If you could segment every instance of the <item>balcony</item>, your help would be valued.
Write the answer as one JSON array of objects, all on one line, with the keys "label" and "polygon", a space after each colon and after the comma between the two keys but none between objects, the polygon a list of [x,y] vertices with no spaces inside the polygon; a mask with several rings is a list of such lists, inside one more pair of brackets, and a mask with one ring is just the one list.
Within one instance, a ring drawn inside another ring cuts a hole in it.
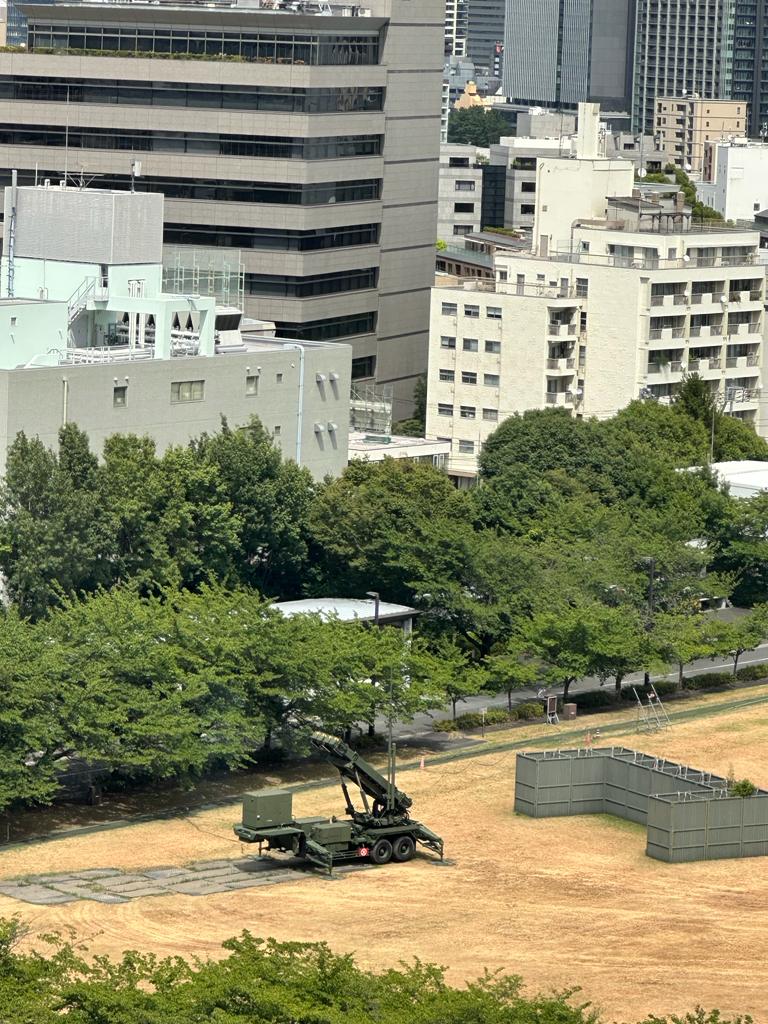
[{"label": "balcony", "polygon": [[650,305],[655,308],[672,308],[676,306],[687,306],[690,300],[685,292],[660,295],[652,295]]},{"label": "balcony", "polygon": [[649,362],[647,372],[650,375],[663,375],[668,376],[682,372],[682,361],[677,360],[666,362],[667,363]]},{"label": "balcony", "polygon": [[546,362],[546,369],[549,374],[561,374],[571,376],[575,373],[576,367],[576,358],[548,358]]},{"label": "balcony", "polygon": [[548,335],[551,337],[575,337],[577,333],[577,324],[573,323],[562,323],[555,321],[550,321],[548,325]]},{"label": "balcony", "polygon": [[684,326],[670,328],[651,328],[649,331],[649,341],[667,341],[675,339],[681,339],[686,337],[686,330]]},{"label": "balcony", "polygon": [[567,407],[574,405],[577,401],[575,392],[568,390],[566,391],[546,392],[546,403],[548,406]]},{"label": "balcony", "polygon": [[756,322],[728,324],[728,334],[732,336],[746,337],[751,336],[761,336],[761,326],[759,321]]}]

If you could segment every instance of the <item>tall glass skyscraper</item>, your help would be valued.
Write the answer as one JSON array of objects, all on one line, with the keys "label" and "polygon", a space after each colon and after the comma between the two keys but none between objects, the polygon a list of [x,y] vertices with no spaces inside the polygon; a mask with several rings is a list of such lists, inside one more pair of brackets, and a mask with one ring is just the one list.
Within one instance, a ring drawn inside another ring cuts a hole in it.
[{"label": "tall glass skyscraper", "polygon": [[730,21],[727,32],[727,43],[729,54],[726,88],[729,98],[745,101],[749,106],[749,134],[756,137],[768,130],[768,0],[731,0]]},{"label": "tall glass skyscraper", "polygon": [[504,91],[511,102],[573,109],[580,101],[597,100],[608,110],[628,109],[630,93],[629,76],[635,0],[507,0],[505,43]]}]

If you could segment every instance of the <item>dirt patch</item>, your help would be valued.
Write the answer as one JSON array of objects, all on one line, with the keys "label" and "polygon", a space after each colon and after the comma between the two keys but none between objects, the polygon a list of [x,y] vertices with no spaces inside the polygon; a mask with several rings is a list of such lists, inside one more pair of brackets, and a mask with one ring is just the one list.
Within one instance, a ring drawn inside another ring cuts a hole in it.
[{"label": "dirt patch", "polygon": [[[513,814],[515,752],[494,750],[491,744],[481,756],[426,767],[401,777],[401,784],[414,798],[415,813],[443,837],[454,866],[441,868],[424,859],[349,876],[334,884],[317,877],[297,877],[295,884],[203,896],[169,895],[114,905],[84,902],[34,908],[0,896],[0,914],[20,913],[35,934],[69,928],[95,952],[118,954],[128,947],[172,954],[218,955],[221,940],[243,929],[280,939],[326,940],[338,951],[354,951],[363,966],[384,967],[414,956],[448,965],[453,982],[474,978],[487,966],[521,974],[531,988],[583,986],[583,995],[601,1007],[609,1019],[634,1020],[648,1013],[680,1012],[700,1003],[730,1012],[751,1012],[759,1024],[767,1024],[768,858],[668,866],[644,855],[644,831],[598,817],[534,820]],[[241,857],[240,845],[231,833],[233,811],[226,809],[0,853],[0,875],[4,878],[113,866],[125,871]],[[679,724],[670,733],[612,740],[723,775],[730,769],[768,787],[768,722],[764,706]],[[298,814],[338,814],[341,796],[334,788],[296,794],[293,805]],[[551,738],[551,731],[533,726],[530,735]],[[701,703],[715,703],[735,697],[720,694]]]}]

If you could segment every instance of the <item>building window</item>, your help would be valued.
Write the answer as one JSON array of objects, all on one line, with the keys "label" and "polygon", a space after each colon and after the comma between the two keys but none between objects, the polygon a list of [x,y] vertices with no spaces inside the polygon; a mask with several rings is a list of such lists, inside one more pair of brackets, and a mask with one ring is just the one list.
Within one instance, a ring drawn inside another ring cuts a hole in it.
[{"label": "building window", "polygon": [[442,304],[442,315],[447,316],[456,316],[458,312],[458,308],[457,304],[444,302]]},{"label": "building window", "polygon": [[478,339],[468,338],[463,338],[463,350],[469,352],[477,352],[479,347]]},{"label": "building window", "polygon": [[440,403],[438,406],[438,415],[448,417],[453,417],[453,405],[449,404]]},{"label": "building window", "polygon": [[476,305],[464,305],[464,315],[469,318],[479,318],[480,314],[480,307]]},{"label": "building window", "polygon": [[577,297],[588,297],[589,291],[589,283],[588,279],[582,278],[576,278],[576,293]]},{"label": "building window", "polygon": [[502,307],[487,307],[486,314],[487,318],[492,319],[502,319]]},{"label": "building window", "polygon": [[128,389],[126,385],[122,385],[113,387],[113,407],[125,407],[127,404],[127,391]]},{"label": "building window", "polygon": [[368,378],[374,378],[376,370],[376,356],[371,355],[357,358],[352,360],[352,370],[351,375],[353,380]]},{"label": "building window", "polygon": [[463,440],[459,440],[458,449],[460,454],[464,454],[473,455],[475,452],[475,444],[473,441]]},{"label": "building window", "polygon": [[469,157],[457,157],[453,156],[449,158],[449,167],[458,167],[469,168],[470,164]]},{"label": "building window", "polygon": [[192,380],[192,381],[171,382],[171,403],[177,403],[199,401],[204,399],[204,380]]},{"label": "building window", "polygon": [[461,418],[474,420],[476,417],[476,408],[468,406],[460,406],[460,414]]},{"label": "building window", "polygon": [[461,376],[462,384],[471,385],[476,385],[477,383],[478,377],[477,373],[468,371],[464,371]]},{"label": "building window", "polygon": [[448,369],[439,369],[439,381],[444,382],[450,383],[455,381],[455,371]]},{"label": "building window", "polygon": [[475,192],[475,182],[470,180],[457,180],[455,184],[455,191]]},{"label": "building window", "polygon": [[465,236],[470,234],[474,231],[472,225],[453,225],[453,236]]},{"label": "building window", "polygon": [[475,204],[468,202],[456,202],[454,205],[454,212],[461,214],[473,214],[475,211]]},{"label": "building window", "polygon": [[456,337],[442,336],[441,339],[441,348],[446,349],[456,349]]},{"label": "building window", "polygon": [[499,282],[508,282],[508,270],[500,270],[498,276]]},{"label": "building window", "polygon": [[283,382],[283,374],[282,372],[278,372],[277,374],[276,372],[276,383],[278,383],[279,384]]},{"label": "building window", "polygon": [[257,375],[246,375],[246,395],[250,396],[258,394],[259,376]]},{"label": "building window", "polygon": [[491,354],[501,354],[501,342],[496,340],[485,340],[485,352]]},{"label": "building window", "polygon": [[498,410],[489,408],[483,408],[483,420],[493,422],[497,422],[499,417]]},{"label": "building window", "polygon": [[520,209],[521,215],[535,215],[535,206],[532,204],[522,204]]},{"label": "building window", "polygon": [[273,437],[279,437],[281,434],[281,426],[279,425],[275,425],[273,429]]},{"label": "building window", "polygon": [[525,181],[521,183],[521,191],[524,193],[535,193],[536,189],[536,183],[533,181]]},{"label": "building window", "polygon": [[17,324],[17,317],[15,316],[11,316],[10,319],[10,326],[14,328]]},{"label": "building window", "polygon": [[498,388],[500,383],[500,379],[499,375],[495,374],[490,374],[486,373],[484,376],[484,386]]}]

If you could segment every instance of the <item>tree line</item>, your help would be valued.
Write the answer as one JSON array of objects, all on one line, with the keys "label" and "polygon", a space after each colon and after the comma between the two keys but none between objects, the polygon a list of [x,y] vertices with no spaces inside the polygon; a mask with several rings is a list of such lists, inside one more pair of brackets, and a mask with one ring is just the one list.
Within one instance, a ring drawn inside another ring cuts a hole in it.
[{"label": "tree line", "polygon": [[[719,486],[708,467],[711,444],[716,458],[768,458],[768,446],[746,424],[723,415],[696,377],[689,380],[675,406],[639,401],[607,421],[577,420],[557,409],[512,416],[490,437],[482,453],[480,487],[458,492],[444,474],[428,465],[407,462],[353,463],[339,479],[316,483],[307,472],[284,460],[258,422],[220,431],[159,455],[146,437],[118,436],[108,439],[99,460],[76,425],[63,427],[57,452],[21,434],[11,447],[0,497],[0,563],[10,602],[1,621],[0,802],[50,799],[60,765],[75,756],[136,779],[178,776],[245,762],[264,746],[294,742],[314,721],[341,732],[393,708],[400,719],[430,707],[456,706],[471,693],[506,693],[539,682],[566,692],[577,679],[593,676],[618,690],[630,671],[676,665],[680,676],[693,660],[725,654],[737,660],[764,637],[768,594],[768,495],[737,501]],[[371,590],[420,610],[418,636],[407,646],[397,631],[278,616],[269,600],[313,595],[363,597]],[[705,600],[729,597],[753,610],[731,624],[702,612]]]},{"label": "tree line", "polygon": [[[326,944],[261,940],[246,932],[222,944],[227,954],[223,959],[190,961],[177,957],[163,959],[133,951],[116,960],[101,956],[87,961],[80,950],[49,936],[54,946],[51,956],[17,951],[16,945],[24,933],[17,920],[0,920],[0,1003],[5,1021],[53,1024],[64,1019],[73,1024],[193,1024],[211,1020],[237,1024],[295,1024],[299,1021],[329,1024],[466,1024],[472,1020],[490,1024],[600,1024],[600,1014],[588,1004],[577,1000],[578,990],[529,995],[523,994],[521,978],[503,973],[488,974],[462,988],[449,985],[442,967],[424,963],[404,964],[379,973],[361,969],[352,956],[332,952]],[[699,1009],[682,1017],[648,1017],[642,1024],[753,1024],[750,1016],[725,1018],[718,1012]]]}]

